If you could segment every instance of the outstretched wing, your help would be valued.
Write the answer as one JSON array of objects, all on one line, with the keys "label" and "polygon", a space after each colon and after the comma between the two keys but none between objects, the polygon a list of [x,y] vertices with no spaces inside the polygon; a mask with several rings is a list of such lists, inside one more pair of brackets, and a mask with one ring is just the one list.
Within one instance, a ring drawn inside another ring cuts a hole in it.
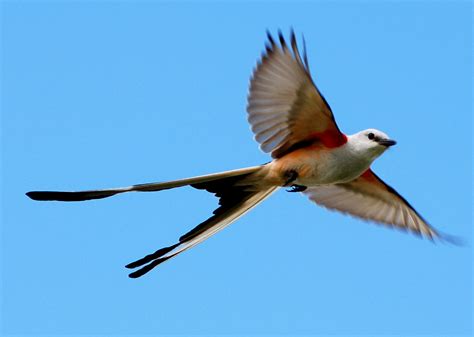
[{"label": "outstretched wing", "polygon": [[203,189],[215,194],[219,199],[219,207],[213,212],[213,216],[203,222],[187,233],[180,237],[178,243],[161,249],[138,260],[127,265],[127,268],[141,268],[128,275],[133,278],[140,277],[162,263],[171,258],[200,243],[232,223],[249,211],[279,188],[277,187],[270,187],[266,190],[256,191],[250,187],[236,184],[243,176],[231,177],[219,180],[194,184],[190,185],[198,189]]},{"label": "outstretched wing", "polygon": [[[440,238],[441,236],[435,229],[431,227],[423,217],[399,194],[391,187],[385,183],[369,169],[363,175],[351,182],[347,183],[323,186],[309,187],[304,193],[313,201],[320,205],[329,209],[335,210],[358,217],[363,219],[397,227],[401,229],[408,229],[415,233],[432,239],[436,237]],[[443,236],[444,240],[449,238]]]},{"label": "outstretched wing", "polygon": [[291,50],[287,45],[280,31],[279,34],[280,45],[277,44],[268,32],[269,43],[251,78],[248,99],[248,120],[255,135],[255,139],[260,143],[261,149],[265,152],[271,152],[272,157],[278,158],[297,148],[318,141],[329,147],[338,147],[347,141],[337,126],[330,107],[311,79],[305,51],[302,60],[298,48],[293,30],[291,36]]}]

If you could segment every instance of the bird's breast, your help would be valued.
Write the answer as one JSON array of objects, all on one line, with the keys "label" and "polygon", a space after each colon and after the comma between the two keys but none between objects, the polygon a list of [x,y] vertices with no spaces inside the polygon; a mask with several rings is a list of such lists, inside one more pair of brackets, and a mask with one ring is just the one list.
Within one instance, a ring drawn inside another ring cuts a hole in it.
[{"label": "bird's breast", "polygon": [[282,177],[279,182],[283,181],[288,172],[292,170],[298,172],[298,177],[294,183],[299,185],[310,186],[340,183],[351,181],[358,177],[370,167],[370,162],[363,158],[361,158],[347,150],[345,146],[333,149],[320,146],[318,147],[311,147],[300,149],[289,154],[272,162],[272,166],[273,176]]}]

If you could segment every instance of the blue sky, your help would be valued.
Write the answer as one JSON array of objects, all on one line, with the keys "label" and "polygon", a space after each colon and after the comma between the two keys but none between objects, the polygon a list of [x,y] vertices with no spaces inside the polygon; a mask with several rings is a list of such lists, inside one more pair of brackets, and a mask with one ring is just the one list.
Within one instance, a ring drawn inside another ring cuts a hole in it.
[{"label": "blue sky", "polygon": [[[302,2],[218,3],[102,2],[2,2],[1,98],[2,168],[2,328],[3,334],[34,335],[90,334],[95,335],[216,335],[227,333],[239,335],[280,334],[323,335],[472,335],[472,10],[470,2]],[[155,193],[121,195],[108,199],[79,203],[38,203],[23,196],[28,190],[74,190],[112,187],[191,176],[259,164],[270,158],[259,150],[247,125],[245,107],[249,76],[264,46],[266,29],[288,31],[291,26],[306,37],[310,65],[316,82],[331,105],[341,130],[349,134],[371,127],[385,131],[399,143],[374,164],[374,171],[407,198],[436,228],[464,239],[468,244],[463,247],[433,243],[319,208],[300,195],[281,191],[252,212],[212,238],[140,279],[129,279],[124,265],[174,241],[210,214],[217,204],[211,195],[188,188]]]}]

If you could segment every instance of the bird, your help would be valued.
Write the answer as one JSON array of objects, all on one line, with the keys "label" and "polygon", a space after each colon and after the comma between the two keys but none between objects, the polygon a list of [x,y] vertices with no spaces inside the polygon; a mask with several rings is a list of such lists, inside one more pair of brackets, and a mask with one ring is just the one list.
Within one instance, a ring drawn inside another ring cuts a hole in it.
[{"label": "bird", "polygon": [[187,186],[213,193],[219,200],[219,207],[213,211],[212,216],[179,238],[175,244],[162,248],[125,266],[133,270],[128,277],[138,278],[162,263],[197,245],[226,227],[251,210],[281,188],[286,188],[288,192],[305,194],[312,202],[327,209],[337,211],[368,221],[410,231],[428,239],[441,241],[448,238],[433,227],[393,188],[376,175],[371,168],[372,163],[397,142],[383,132],[370,128],[348,136],[339,129],[330,106],[314,82],[309,67],[305,42],[303,36],[303,53],[300,52],[295,34],[292,28],[288,44],[280,29],[276,40],[268,30],[265,48],[252,73],[247,100],[247,118],[251,129],[262,151],[271,155],[272,160],[265,164],[217,173],[170,181],[132,185],[128,187],[71,192],[53,191],[33,191],[25,193],[30,199],[41,201],[80,201],[105,198],[128,192],[152,192]]}]

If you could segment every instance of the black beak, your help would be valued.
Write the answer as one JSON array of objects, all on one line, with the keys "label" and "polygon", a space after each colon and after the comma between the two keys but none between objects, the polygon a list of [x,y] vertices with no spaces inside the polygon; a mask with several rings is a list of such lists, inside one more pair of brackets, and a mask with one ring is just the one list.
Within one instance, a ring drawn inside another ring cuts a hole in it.
[{"label": "black beak", "polygon": [[392,146],[396,144],[396,141],[395,140],[387,139],[379,139],[377,142],[381,145],[388,147]]}]

